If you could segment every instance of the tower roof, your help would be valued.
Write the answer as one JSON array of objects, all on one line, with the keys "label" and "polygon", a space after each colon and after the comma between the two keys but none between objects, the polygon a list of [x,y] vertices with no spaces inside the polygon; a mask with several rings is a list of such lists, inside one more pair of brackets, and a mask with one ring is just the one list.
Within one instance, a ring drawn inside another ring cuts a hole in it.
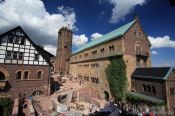
[{"label": "tower roof", "polygon": [[135,20],[134,20],[130,22],[112,31],[106,34],[99,38],[92,41],[88,43],[82,47],[76,50],[73,54],[73,55],[83,51],[87,49],[91,48],[98,45],[111,40],[113,39],[117,39],[115,38],[122,36],[133,24],[137,21]]}]

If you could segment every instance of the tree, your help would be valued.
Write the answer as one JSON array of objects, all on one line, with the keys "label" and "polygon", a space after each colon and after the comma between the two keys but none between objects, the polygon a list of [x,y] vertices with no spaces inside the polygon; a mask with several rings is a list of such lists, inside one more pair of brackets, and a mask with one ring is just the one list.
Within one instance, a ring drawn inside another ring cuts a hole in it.
[{"label": "tree", "polygon": [[127,91],[127,82],[126,71],[126,67],[125,63],[123,59],[123,57],[114,57],[110,58],[110,63],[107,68],[106,71],[106,75],[109,85],[111,92],[114,98],[121,100],[119,101],[124,101],[126,97]]}]

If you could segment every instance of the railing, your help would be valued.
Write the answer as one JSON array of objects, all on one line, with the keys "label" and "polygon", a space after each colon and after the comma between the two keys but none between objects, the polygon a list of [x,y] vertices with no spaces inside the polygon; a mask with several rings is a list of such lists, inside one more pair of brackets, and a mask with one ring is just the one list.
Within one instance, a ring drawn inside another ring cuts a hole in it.
[{"label": "railing", "polygon": [[136,56],[149,56],[149,52],[146,52],[136,51]]},{"label": "railing", "polygon": [[0,88],[3,89],[4,89],[4,88],[6,85],[7,80],[0,80]]}]

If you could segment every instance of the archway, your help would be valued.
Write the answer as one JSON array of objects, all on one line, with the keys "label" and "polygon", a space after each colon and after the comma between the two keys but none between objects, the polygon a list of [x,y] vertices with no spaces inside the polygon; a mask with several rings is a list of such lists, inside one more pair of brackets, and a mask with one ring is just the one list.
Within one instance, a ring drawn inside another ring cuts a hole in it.
[{"label": "archway", "polygon": [[106,101],[109,101],[109,93],[106,91],[104,91],[104,97]]},{"label": "archway", "polygon": [[1,67],[0,68],[0,76],[5,77],[4,81],[5,80],[7,79],[5,78],[9,78],[10,75],[9,75],[8,71]]},{"label": "archway", "polygon": [[0,71],[0,80],[5,80],[5,74],[4,73]]},{"label": "archway", "polygon": [[52,94],[56,91],[60,90],[61,84],[60,85],[57,81],[53,81],[51,85],[51,94]]}]

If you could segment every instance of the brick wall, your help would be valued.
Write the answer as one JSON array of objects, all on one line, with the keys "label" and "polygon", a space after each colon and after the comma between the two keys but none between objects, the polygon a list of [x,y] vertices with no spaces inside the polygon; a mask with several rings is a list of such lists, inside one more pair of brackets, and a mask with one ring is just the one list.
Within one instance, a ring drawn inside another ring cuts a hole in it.
[{"label": "brick wall", "polygon": [[[33,92],[37,90],[39,90],[43,92],[46,96],[48,93],[48,89],[49,83],[48,79],[49,75],[49,66],[41,66],[23,65],[14,65],[0,64],[0,68],[1,67],[6,70],[9,74],[9,76],[7,80],[8,85],[7,83],[5,90],[1,90],[0,93],[0,94],[7,93],[13,98],[18,97],[19,93],[24,93],[28,96],[32,95]],[[29,79],[27,80],[22,80],[16,79],[16,72],[19,70],[23,71],[28,70],[29,72]],[[42,70],[43,72],[43,78],[41,79],[37,79],[37,72],[38,70]]]}]

